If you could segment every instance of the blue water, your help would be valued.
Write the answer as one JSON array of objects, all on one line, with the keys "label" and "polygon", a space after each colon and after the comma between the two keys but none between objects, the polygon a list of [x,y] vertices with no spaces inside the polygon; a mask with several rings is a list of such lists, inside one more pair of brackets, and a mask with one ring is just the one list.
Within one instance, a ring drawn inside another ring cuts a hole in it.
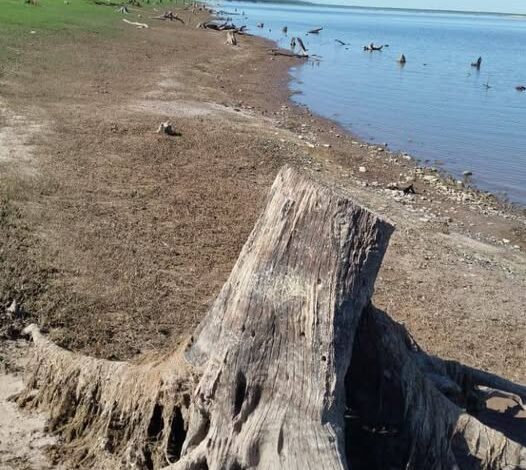
[{"label": "blue water", "polygon": [[[526,92],[520,93],[514,88],[520,84],[526,85],[526,17],[503,15],[345,8],[339,7],[241,2],[221,2],[219,8],[237,14],[229,15],[237,26],[246,24],[251,32],[276,41],[282,48],[288,48],[292,35],[301,37],[310,53],[318,55],[321,59],[292,69],[291,89],[296,92],[293,99],[321,115],[335,120],[363,139],[389,144],[390,149],[407,152],[431,165],[442,165],[445,170],[459,178],[466,169],[473,172],[475,182],[480,188],[507,196],[510,200],[526,204]],[[381,52],[363,52],[363,44],[390,44]],[[480,72],[470,66],[480,55],[483,60]],[[306,31],[322,25],[324,30],[318,35],[307,35]],[[396,61],[402,52],[408,62],[402,68]],[[340,39],[350,46],[339,46],[333,39]],[[287,36],[281,32],[286,24],[289,30]],[[255,27],[259,22],[264,22],[265,28]]]}]

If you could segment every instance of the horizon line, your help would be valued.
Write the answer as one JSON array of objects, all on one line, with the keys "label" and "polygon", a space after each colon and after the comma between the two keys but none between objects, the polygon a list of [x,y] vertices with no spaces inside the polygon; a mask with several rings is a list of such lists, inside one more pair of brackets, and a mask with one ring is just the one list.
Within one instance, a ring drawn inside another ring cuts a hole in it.
[{"label": "horizon line", "polygon": [[[349,5],[333,3],[321,3],[317,1],[310,1],[308,0],[302,1],[301,0],[296,3],[303,3],[315,5],[320,5],[332,7],[355,9],[391,10],[396,11],[419,11],[433,13],[443,13],[484,14],[493,15],[516,16],[526,17],[526,13],[508,12],[483,11],[473,10],[440,9],[424,8],[399,7],[377,6],[353,5]],[[276,1],[277,4],[282,2]]]},{"label": "horizon line", "polygon": [[[448,13],[469,14],[490,15],[526,17],[526,12],[522,13],[516,12],[506,12],[473,10],[451,9],[414,8],[408,7],[373,6],[359,5],[349,5],[337,3],[326,3],[314,0],[286,0],[282,1],[278,0],[237,0],[238,1],[246,1],[249,3],[264,3],[285,4],[308,5],[323,6],[327,7],[348,9],[379,10],[404,11],[415,11],[433,13]],[[235,2],[236,0],[222,0],[228,2]]]}]

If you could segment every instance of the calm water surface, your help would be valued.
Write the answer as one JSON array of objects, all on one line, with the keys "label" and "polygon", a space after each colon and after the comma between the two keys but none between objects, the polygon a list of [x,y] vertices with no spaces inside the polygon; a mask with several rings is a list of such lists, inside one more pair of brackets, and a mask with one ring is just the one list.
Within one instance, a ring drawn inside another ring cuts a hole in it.
[{"label": "calm water surface", "polygon": [[[526,18],[485,14],[468,14],[437,12],[403,11],[241,2],[222,2],[219,7],[231,13],[232,21],[237,25],[247,24],[249,31],[277,41],[281,47],[288,48],[292,35],[301,37],[310,53],[320,55],[320,60],[292,69],[294,100],[307,106],[317,113],[335,120],[362,138],[380,143],[386,142],[392,150],[406,151],[431,165],[439,165],[459,178],[465,170],[473,171],[475,183],[483,189],[506,194],[510,200],[526,204],[526,93],[515,91],[515,86],[526,83]],[[377,44],[389,44],[382,52],[364,52],[362,46],[373,41]],[[480,56],[484,59],[479,72],[469,65]],[[306,35],[307,30],[323,25],[323,31],[317,35]],[[402,68],[396,61],[402,52],[408,59]],[[341,47],[334,39],[339,39],[350,45]],[[255,27],[260,21],[266,26],[262,29]],[[287,36],[280,31],[286,25],[288,29]]]}]

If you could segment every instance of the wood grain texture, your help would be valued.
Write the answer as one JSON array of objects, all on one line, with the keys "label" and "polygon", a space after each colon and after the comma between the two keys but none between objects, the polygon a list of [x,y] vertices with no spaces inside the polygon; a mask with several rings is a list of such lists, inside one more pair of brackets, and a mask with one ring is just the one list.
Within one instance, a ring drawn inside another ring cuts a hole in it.
[{"label": "wood grain texture", "polygon": [[362,311],[371,299],[375,279],[392,230],[390,225],[352,202],[346,194],[324,186],[289,168],[284,168],[279,174],[271,190],[266,208],[245,245],[231,275],[195,336],[196,340],[186,355],[191,364],[203,373],[190,411],[189,431],[182,458],[173,468],[280,468],[317,469],[346,468],[342,458],[344,454],[343,419],[345,404],[345,375],[349,365],[354,336]]}]

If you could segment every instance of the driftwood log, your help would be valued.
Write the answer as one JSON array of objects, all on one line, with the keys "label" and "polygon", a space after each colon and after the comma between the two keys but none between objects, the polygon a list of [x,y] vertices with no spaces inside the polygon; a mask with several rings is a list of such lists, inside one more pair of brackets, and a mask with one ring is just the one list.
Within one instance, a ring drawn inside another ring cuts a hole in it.
[{"label": "driftwood log", "polygon": [[126,19],[123,19],[122,21],[128,24],[135,26],[140,29],[146,29],[149,27],[146,23],[136,22],[130,21]]},{"label": "driftwood log", "polygon": [[61,433],[70,467],[169,469],[401,469],[526,469],[526,449],[494,429],[488,428],[468,412],[473,398],[483,396],[477,385],[499,389],[525,400],[526,388],[489,374],[431,356],[422,351],[404,328],[370,303],[374,282],[392,230],[390,224],[355,204],[346,193],[320,183],[291,168],[282,169],[270,190],[266,207],[248,239],[231,274],[205,318],[188,342],[165,357],[148,358],[132,363],[99,360],[64,350],[47,340],[34,325],[27,328],[33,338],[35,358],[29,365],[27,389],[15,398],[22,407],[43,409],[50,415],[49,428]]},{"label": "driftwood log", "polygon": [[177,14],[172,11],[165,11],[162,15],[154,17],[152,17],[152,19],[165,20],[174,21],[178,21],[185,25],[184,20],[181,19]]},{"label": "driftwood log", "polygon": [[295,58],[300,59],[309,59],[309,55],[307,54],[299,54],[292,52],[294,51],[290,51],[279,49],[269,49],[269,54],[273,56],[282,56]]},{"label": "driftwood log", "polygon": [[197,24],[197,28],[204,29],[211,29],[217,31],[232,31],[238,34],[246,34],[246,27],[245,25],[238,27],[232,23],[228,22],[218,23],[214,21],[208,21],[202,22]]}]

